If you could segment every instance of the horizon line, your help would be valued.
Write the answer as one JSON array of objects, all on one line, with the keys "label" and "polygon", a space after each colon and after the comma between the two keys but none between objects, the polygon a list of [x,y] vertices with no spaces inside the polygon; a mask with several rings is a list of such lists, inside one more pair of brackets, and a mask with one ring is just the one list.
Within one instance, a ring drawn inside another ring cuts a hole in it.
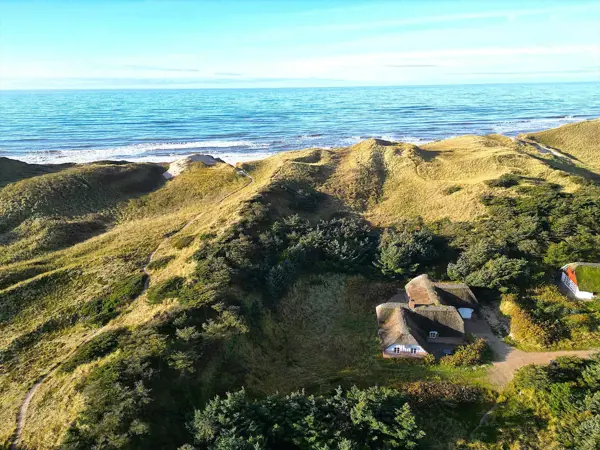
[{"label": "horizon line", "polygon": [[237,87],[212,87],[208,86],[202,87],[95,87],[84,88],[80,87],[74,88],[19,88],[5,89],[0,86],[0,92],[37,92],[60,91],[128,91],[126,90],[145,91],[174,90],[249,90],[272,89],[328,89],[351,88],[381,88],[424,87],[468,86],[503,85],[547,84],[577,84],[600,83],[600,79],[595,80],[572,80],[549,81],[520,81],[522,82],[508,81],[463,83],[419,84],[390,84],[372,85],[368,84],[360,85],[341,85],[319,86],[259,86]]}]

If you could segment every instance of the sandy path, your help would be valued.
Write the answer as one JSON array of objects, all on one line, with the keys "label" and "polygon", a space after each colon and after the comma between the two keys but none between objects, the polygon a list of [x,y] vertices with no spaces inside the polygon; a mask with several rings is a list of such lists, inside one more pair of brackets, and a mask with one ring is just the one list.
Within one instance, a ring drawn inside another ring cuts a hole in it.
[{"label": "sandy path", "polygon": [[[16,421],[17,425],[10,444],[10,450],[18,450],[22,431],[26,423],[27,414],[29,406],[36,392],[42,384],[58,370],[63,362],[69,359],[79,348],[107,329],[110,324],[107,324],[87,336],[76,346],[60,361],[53,365],[47,373],[39,377],[34,384],[29,390],[23,400],[19,408]],[[135,300],[145,294],[149,287],[150,283],[150,275],[148,267],[161,247],[175,234],[184,230],[195,222],[207,212],[205,211],[190,219],[185,225],[175,232],[170,234],[163,239],[151,254],[142,270],[146,274],[146,279],[142,290]],[[236,169],[239,174],[250,179],[249,183],[237,189],[226,195],[218,201],[217,205],[221,204],[223,201],[254,183],[254,179],[246,172],[240,169]]]},{"label": "sandy path", "polygon": [[551,154],[555,156],[569,161],[575,164],[576,162],[570,157],[556,149],[551,147],[548,147],[531,140],[518,137],[517,136],[516,141],[524,144],[532,146],[542,154]]},{"label": "sandy path", "polygon": [[488,343],[495,355],[495,360],[490,368],[488,372],[488,378],[492,385],[502,388],[511,381],[516,371],[520,368],[530,364],[547,364],[552,360],[560,356],[576,356],[584,358],[592,355],[600,350],[600,349],[582,350],[553,351],[549,352],[525,352],[515,348],[507,344],[496,336],[486,322],[478,319],[477,323],[472,331],[474,335],[486,339]]}]

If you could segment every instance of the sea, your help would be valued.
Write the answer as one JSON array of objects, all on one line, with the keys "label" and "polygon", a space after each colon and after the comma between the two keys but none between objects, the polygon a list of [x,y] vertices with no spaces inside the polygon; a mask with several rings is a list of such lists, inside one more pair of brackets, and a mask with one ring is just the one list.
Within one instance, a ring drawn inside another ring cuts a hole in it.
[{"label": "sea", "polygon": [[485,135],[495,133],[509,136],[551,128],[565,124],[600,117],[600,82],[594,83],[528,84],[327,88],[247,89],[43,91],[0,91],[0,156],[36,163],[90,162],[98,160],[171,161],[193,153],[209,154],[232,163],[262,158],[275,153],[295,149],[345,147],[371,137],[419,144],[465,134]]}]

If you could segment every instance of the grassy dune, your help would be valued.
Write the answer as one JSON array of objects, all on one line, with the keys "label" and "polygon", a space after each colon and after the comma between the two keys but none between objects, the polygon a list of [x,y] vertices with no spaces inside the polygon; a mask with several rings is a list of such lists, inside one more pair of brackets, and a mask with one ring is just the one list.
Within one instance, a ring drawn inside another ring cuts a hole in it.
[{"label": "grassy dune", "polygon": [[480,196],[492,191],[485,182],[509,173],[517,174],[527,185],[543,180],[558,184],[568,192],[578,188],[576,181],[569,173],[552,167],[552,159],[540,155],[534,148],[524,148],[505,136],[466,136],[435,142],[419,147],[409,144],[395,143],[372,139],[347,148],[331,150],[308,150],[284,153],[264,160],[242,164],[243,168],[265,185],[275,179],[304,180],[326,195],[332,212],[346,209],[359,212],[376,225],[386,226],[406,217],[420,217],[432,221],[446,218],[459,221],[471,220],[484,213],[484,207],[479,201]]},{"label": "grassy dune", "polygon": [[[239,165],[252,179],[226,164],[208,167],[198,162],[172,181],[163,182],[161,165],[102,163],[84,165],[32,166],[12,161],[0,160],[0,409],[0,446],[7,443],[14,430],[16,413],[25,393],[38,377],[63,360],[91,333],[123,328],[132,333],[151,327],[173,329],[172,317],[186,310],[177,298],[150,305],[145,294],[138,298],[149,257],[155,251],[149,270],[151,290],[174,279],[190,280],[197,276],[198,254],[235,230],[247,226],[257,236],[269,226],[260,223],[261,211],[250,210],[263,204],[269,220],[299,214],[312,222],[344,215],[361,216],[376,227],[392,226],[407,218],[421,217],[428,222],[440,220],[470,221],[487,213],[479,198],[491,192],[499,196],[516,196],[515,191],[490,185],[505,174],[514,174],[522,186],[550,182],[570,193],[580,188],[583,180],[557,165],[552,157],[499,135],[458,137],[421,146],[370,139],[348,148],[298,150]],[[338,385],[391,384],[422,379],[450,379],[483,384],[481,371],[406,365],[378,359],[373,306],[387,299],[398,285],[346,274],[302,276],[276,306],[262,308],[261,322],[250,325],[250,331],[219,351],[206,349],[204,371],[195,374],[201,387],[195,398],[209,397],[242,381],[255,395],[305,388],[322,393]],[[86,407],[84,390],[89,374],[118,360],[121,349],[82,363],[70,372],[57,372],[43,385],[32,401],[22,439],[28,448],[56,449],[70,425]],[[536,134],[537,139],[582,159],[592,154],[600,120]],[[248,289],[234,306],[246,312],[267,301]],[[200,308],[195,312],[205,320],[215,312]],[[577,156],[574,147],[585,144],[591,147]],[[554,133],[563,141],[543,141]],[[244,260],[242,248],[239,255],[226,255]],[[462,438],[470,424],[463,423]],[[219,372],[223,366],[231,368],[227,373]],[[584,126],[585,136],[577,137]]]},{"label": "grassy dune", "polygon": [[[126,167],[118,166],[115,174],[113,165],[91,165],[76,169],[76,173],[46,175],[12,184],[0,191],[0,198],[16,198],[17,188],[23,188],[26,199],[33,198],[43,227],[51,232],[56,230],[57,222],[44,216],[51,215],[60,198],[70,200],[65,193],[73,196],[71,204],[60,206],[70,214],[108,215],[107,226],[103,232],[74,245],[68,245],[73,235],[68,232],[53,253],[40,252],[39,234],[30,234],[0,247],[6,265],[0,266],[0,357],[3,373],[0,377],[0,389],[3,393],[0,410],[0,442],[9,438],[13,428],[17,408],[27,389],[37,377],[62,358],[99,324],[91,322],[82,312],[85,306],[110,294],[121,280],[141,272],[152,252],[172,234],[193,218],[199,216],[194,231],[217,224],[221,217],[215,205],[219,199],[245,186],[249,182],[229,166],[223,164],[209,168],[199,164],[161,189],[141,198],[149,180],[155,187],[163,182],[152,175],[164,171],[158,166],[130,164]],[[148,320],[164,307],[147,308],[144,301],[128,304],[125,300],[116,306],[116,322],[135,326]],[[46,398],[42,406],[50,411],[61,410],[59,397]],[[21,207],[15,200],[3,203],[5,210],[13,211]],[[90,186],[85,198],[78,198],[77,185]],[[32,239],[31,252],[22,252],[19,245]],[[146,176],[149,171],[152,177],[139,180],[140,172]],[[20,185],[35,180],[33,187]],[[227,218],[233,213],[223,206]],[[45,195],[35,197],[32,193],[40,191]],[[60,196],[58,200],[51,195],[52,190]],[[169,244],[160,248],[168,253]],[[124,171],[134,179],[129,182]],[[108,167],[110,176],[104,178]],[[27,255],[37,256],[28,260]]]},{"label": "grassy dune", "polygon": [[555,148],[568,155],[597,172],[600,172],[600,119],[596,119],[577,123],[565,125],[561,127],[527,135],[526,136],[544,145]]}]

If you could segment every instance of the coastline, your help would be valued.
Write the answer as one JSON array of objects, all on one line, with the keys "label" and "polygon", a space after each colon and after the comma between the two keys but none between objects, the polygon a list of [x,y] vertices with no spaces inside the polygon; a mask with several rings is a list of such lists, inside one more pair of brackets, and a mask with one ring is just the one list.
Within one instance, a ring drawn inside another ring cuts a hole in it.
[{"label": "coastline", "polygon": [[[0,152],[0,156],[30,164],[48,165],[63,164],[87,164],[99,161],[126,161],[132,163],[148,163],[169,164],[193,155],[208,155],[234,166],[239,163],[260,160],[282,153],[311,149],[319,149],[326,150],[351,146],[372,138],[398,143],[406,143],[416,145],[425,145],[430,143],[463,136],[486,136],[486,134],[479,134],[468,133],[464,134],[451,134],[441,139],[431,140],[416,138],[402,140],[394,139],[394,136],[355,136],[344,145],[330,146],[313,146],[294,148],[265,150],[265,146],[257,146],[256,151],[222,151],[217,148],[203,145],[204,143],[198,142],[196,146],[180,143],[171,143],[175,146],[186,146],[189,151],[178,153],[147,155],[136,156],[132,155],[122,157],[118,155],[120,149],[88,149],[76,150],[31,152],[24,155],[13,155],[8,152]],[[515,139],[520,135],[543,131],[550,128],[545,128],[519,133],[515,132],[505,133],[491,133]],[[563,125],[585,122],[600,119],[600,116],[576,121],[568,120]]]},{"label": "coastline", "polygon": [[600,116],[600,95],[596,85],[552,84],[537,86],[515,84],[510,86],[442,86],[427,88],[372,88],[323,90],[307,89],[287,91],[236,91],[82,92],[49,92],[40,97],[18,92],[0,97],[0,156],[36,164],[83,163],[101,160],[125,160],[133,162],[168,162],[196,153],[210,154],[232,164],[260,159],[285,151],[312,148],[328,149],[348,147],[370,138],[421,145],[457,136],[498,134],[513,137],[521,133],[531,133]]}]

